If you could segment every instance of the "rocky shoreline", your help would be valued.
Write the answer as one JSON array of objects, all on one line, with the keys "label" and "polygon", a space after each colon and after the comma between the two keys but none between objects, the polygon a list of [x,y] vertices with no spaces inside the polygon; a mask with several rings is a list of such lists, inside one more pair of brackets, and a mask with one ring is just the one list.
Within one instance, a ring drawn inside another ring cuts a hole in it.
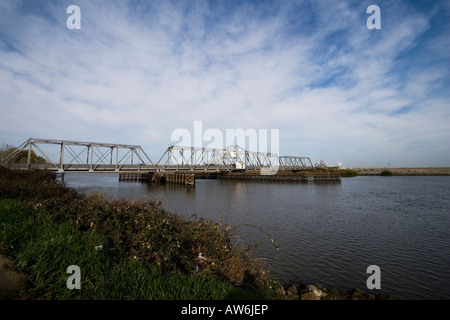
[{"label": "rocky shoreline", "polygon": [[316,283],[312,284],[308,284],[301,281],[292,281],[285,284],[282,289],[282,293],[287,300],[396,300],[393,296],[380,292],[381,293],[374,294],[359,288],[355,288],[348,290],[324,288],[319,284]]}]

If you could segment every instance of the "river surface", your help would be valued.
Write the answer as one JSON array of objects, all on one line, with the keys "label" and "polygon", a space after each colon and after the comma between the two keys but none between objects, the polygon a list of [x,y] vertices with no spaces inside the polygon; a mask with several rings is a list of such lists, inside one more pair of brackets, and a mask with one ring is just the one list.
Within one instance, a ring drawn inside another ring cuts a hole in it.
[{"label": "river surface", "polygon": [[[98,191],[113,199],[150,199],[161,200],[166,210],[188,216],[193,214],[236,227],[239,244],[248,245],[262,242],[254,255],[265,260],[275,276],[282,281],[298,279],[307,282],[316,282],[326,287],[342,289],[358,288],[367,289],[366,282],[370,274],[366,273],[369,265],[376,265],[381,269],[381,291],[400,299],[450,299],[450,177],[372,177],[362,176],[342,179],[342,183],[288,183],[211,180],[197,180],[195,188],[169,184],[162,185],[133,182],[118,182],[118,174],[88,173],[66,173],[64,179],[67,185],[85,193]],[[380,290],[371,290],[377,294]]]}]

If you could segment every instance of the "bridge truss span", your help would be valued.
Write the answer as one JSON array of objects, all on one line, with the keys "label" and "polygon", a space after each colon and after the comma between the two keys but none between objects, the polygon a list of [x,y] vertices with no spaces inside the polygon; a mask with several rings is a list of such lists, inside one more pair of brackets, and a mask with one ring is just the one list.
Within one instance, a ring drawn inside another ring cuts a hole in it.
[{"label": "bridge truss span", "polygon": [[155,166],[163,170],[176,170],[187,169],[193,171],[197,170],[210,171],[214,170],[218,171],[245,170],[251,169],[255,170],[263,168],[278,167],[279,163],[278,155],[274,153],[250,152],[236,145],[232,145],[224,149],[219,149],[179,146],[170,146],[164,153]]},{"label": "bridge truss span", "polygon": [[[143,170],[154,170],[155,166],[143,149],[138,145],[114,144],[76,141],[30,138],[17,148],[7,157],[5,162],[10,162],[21,153],[27,149],[27,167],[29,170],[32,166],[38,168],[44,165],[33,165],[32,160],[32,150],[37,150],[36,155],[43,157],[46,161],[46,169],[60,172],[71,171],[106,172],[110,171],[114,172],[118,172],[130,170],[138,171]],[[49,145],[56,146],[57,149],[45,147]],[[58,156],[58,160],[54,159]]]},{"label": "bridge truss span", "polygon": [[291,156],[281,156],[279,157],[280,167],[286,170],[310,170],[314,169],[314,164],[313,166],[312,162],[309,157]]},{"label": "bridge truss span", "polygon": [[[280,156],[276,153],[248,151],[236,145],[232,145],[224,149],[219,149],[183,146],[171,146],[167,148],[157,163],[153,162],[140,145],[88,142],[78,141],[30,138],[11,152],[2,160],[2,164],[12,168],[24,170],[29,169],[44,169],[61,172],[145,172],[168,171],[201,171],[208,172],[231,171],[260,171],[260,175],[272,175],[280,171],[297,171],[315,169],[309,157],[285,156]],[[40,161],[36,161],[36,156],[40,157]]]}]

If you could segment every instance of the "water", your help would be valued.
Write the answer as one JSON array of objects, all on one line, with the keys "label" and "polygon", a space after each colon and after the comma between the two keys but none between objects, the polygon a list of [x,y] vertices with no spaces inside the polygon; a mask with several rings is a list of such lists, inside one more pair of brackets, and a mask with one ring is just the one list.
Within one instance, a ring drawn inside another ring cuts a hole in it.
[{"label": "water", "polygon": [[[262,243],[255,253],[257,257],[264,258],[275,276],[282,280],[300,279],[306,282],[317,282],[324,286],[347,289],[355,287],[366,289],[367,271],[368,265],[378,265],[381,270],[381,291],[401,299],[450,299],[450,293],[450,177],[366,177],[344,178],[341,184],[287,183],[210,180],[197,180],[195,188],[169,184],[161,185],[127,182],[119,182],[116,174],[76,174],[66,174],[65,179],[68,185],[87,193],[95,190],[105,193],[112,198],[147,199],[160,199],[167,210],[188,216],[194,214],[237,227],[236,231],[240,244]],[[277,251],[272,239],[279,247]]]}]

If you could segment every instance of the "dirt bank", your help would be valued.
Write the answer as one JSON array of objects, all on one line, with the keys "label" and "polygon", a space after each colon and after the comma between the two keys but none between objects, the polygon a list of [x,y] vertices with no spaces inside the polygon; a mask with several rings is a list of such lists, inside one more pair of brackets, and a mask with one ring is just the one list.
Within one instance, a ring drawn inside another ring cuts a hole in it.
[{"label": "dirt bank", "polygon": [[0,253],[0,299],[7,299],[12,297],[11,294],[18,290],[24,288],[26,284],[26,278],[24,275],[17,273],[14,269],[14,264],[9,258],[4,255]]}]

